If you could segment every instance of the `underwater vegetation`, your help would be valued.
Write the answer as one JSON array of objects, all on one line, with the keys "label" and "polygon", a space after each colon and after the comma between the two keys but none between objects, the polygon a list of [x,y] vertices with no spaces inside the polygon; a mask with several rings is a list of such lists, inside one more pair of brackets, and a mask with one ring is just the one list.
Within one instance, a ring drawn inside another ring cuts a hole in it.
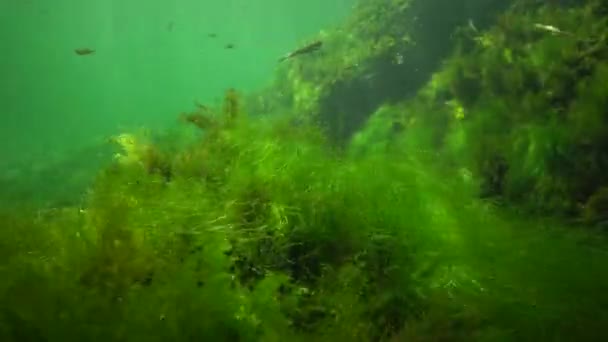
[{"label": "underwater vegetation", "polygon": [[605,2],[589,1],[577,7],[517,6],[500,16],[497,25],[482,31],[466,28],[459,31],[458,46],[455,52],[416,97],[404,104],[401,111],[412,113],[407,120],[417,121],[411,129],[425,125],[432,134],[433,148],[440,151],[456,165],[470,170],[481,183],[480,196],[498,198],[526,210],[542,214],[576,217],[593,224],[605,221],[606,213],[602,204],[606,185],[608,127],[606,107],[607,55]]},{"label": "underwater vegetation", "polygon": [[[125,132],[110,139],[117,153],[103,155],[96,165],[105,164],[83,195],[36,208],[1,206],[0,225],[0,341],[600,341],[608,339],[608,246],[605,235],[586,229],[589,224],[600,228],[608,217],[606,94],[606,1],[562,2],[513,1],[513,6],[497,15],[504,2],[469,1],[457,8],[449,1],[363,1],[343,28],[321,34],[324,53],[305,54],[281,63],[274,86],[246,96],[234,89],[227,90],[219,106],[196,105],[193,111],[179,114],[180,128],[169,132]],[[419,16],[422,21],[441,23],[442,40],[433,40],[416,25],[401,27],[395,23]],[[70,184],[68,173],[40,176],[40,191],[53,192],[58,188],[43,183]],[[427,54],[434,54],[419,72],[404,82],[408,70]],[[454,10],[452,20],[429,15],[445,5]],[[83,153],[61,167],[69,171],[92,154]],[[3,177],[0,185],[12,185],[14,178]],[[446,32],[453,33],[453,43],[447,43]],[[12,192],[6,203],[20,198]],[[464,19],[477,13],[475,22]]]},{"label": "underwater vegetation", "polygon": [[[238,92],[229,89],[220,108],[201,108],[180,117],[196,134],[186,145],[176,149],[171,139],[159,139],[149,134],[124,133],[113,139],[120,149],[111,165],[100,173],[80,205],[0,214],[0,334],[1,341],[185,341],[213,340],[218,341],[390,341],[555,340],[598,340],[606,337],[606,256],[602,237],[568,232],[555,223],[502,217],[494,207],[474,198],[474,187],[460,179],[446,180],[443,170],[425,162],[425,154],[397,157],[379,153],[346,156],[330,147],[322,129],[306,123],[294,124],[293,117],[249,117],[244,114]],[[535,227],[529,230],[512,230],[512,227]],[[554,226],[550,232],[537,227]]]},{"label": "underwater vegetation", "polygon": [[481,27],[492,21],[496,13],[508,5],[511,1],[497,0],[482,1],[474,0],[459,1],[431,0],[377,0],[358,2],[346,22],[334,28],[321,32],[310,40],[323,42],[323,52],[288,61],[279,67],[274,85],[259,94],[257,99],[251,101],[256,107],[251,111],[264,113],[275,110],[279,112],[294,112],[313,119],[326,128],[333,143],[340,145],[346,144],[353,134],[362,128],[373,112],[384,103],[398,101],[414,94],[427,80],[430,75],[448,55],[453,44],[450,38],[451,32],[468,21],[475,21]]},{"label": "underwater vegetation", "polygon": [[[334,145],[370,152],[376,149],[406,154],[414,150],[424,150],[445,161],[445,166],[471,176],[479,183],[479,195],[539,215],[556,215],[601,226],[606,224],[605,204],[608,130],[606,107],[606,4],[601,1],[574,2],[570,1],[539,2],[529,1],[470,3],[452,11],[445,9],[443,2],[389,1],[361,3],[344,26],[320,34],[325,43],[327,54],[296,61],[279,69],[275,86],[251,97],[249,102],[254,113],[294,112],[321,125]],[[447,22],[441,13],[450,13]]]}]

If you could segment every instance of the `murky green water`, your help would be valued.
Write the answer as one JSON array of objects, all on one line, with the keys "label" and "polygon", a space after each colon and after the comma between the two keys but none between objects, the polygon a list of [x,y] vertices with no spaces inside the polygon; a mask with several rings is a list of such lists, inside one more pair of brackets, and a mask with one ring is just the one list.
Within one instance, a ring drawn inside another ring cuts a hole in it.
[{"label": "murky green water", "polygon": [[1,79],[0,112],[0,341],[603,341],[608,317],[608,246],[605,230],[608,222],[608,63],[607,1],[389,0],[281,2],[276,0],[226,1],[32,1],[0,2]]}]

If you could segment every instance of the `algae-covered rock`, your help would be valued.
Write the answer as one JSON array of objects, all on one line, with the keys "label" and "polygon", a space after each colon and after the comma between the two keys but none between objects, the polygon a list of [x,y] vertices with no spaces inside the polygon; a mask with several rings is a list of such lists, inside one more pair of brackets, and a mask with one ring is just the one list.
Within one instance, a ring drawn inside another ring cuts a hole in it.
[{"label": "algae-covered rock", "polygon": [[[591,200],[608,181],[605,170],[608,165],[608,117],[605,110],[608,96],[608,66],[605,61],[608,54],[603,1],[592,1],[574,6],[543,5],[536,2],[521,1],[500,16],[496,24],[484,30],[465,26],[456,33],[459,42],[453,55],[446,59],[442,67],[407,106],[419,123],[408,132],[426,130],[442,143],[434,146],[450,162],[469,168],[480,180],[482,196],[502,198],[520,207],[544,214],[576,215],[581,204]],[[448,123],[447,128],[429,120],[429,115],[439,111]]]},{"label": "algae-covered rock", "polygon": [[302,115],[313,117],[323,125],[334,142],[340,144],[346,143],[355,132],[363,127],[368,117],[384,103],[398,101],[415,94],[453,48],[452,32],[459,26],[474,22],[478,27],[484,27],[493,20],[495,13],[508,5],[509,1],[490,0],[486,1],[408,0],[373,0],[359,3],[345,23],[333,29],[321,32],[310,40],[319,40],[323,42],[322,52],[289,61],[280,66],[273,91],[266,91],[266,101],[259,97],[252,102],[259,111],[276,110],[276,104]]},{"label": "algae-covered rock", "polygon": [[605,1],[590,1],[583,4],[569,1],[547,3],[535,1],[459,1],[406,1],[371,1],[360,4],[345,24],[314,37],[325,42],[322,53],[295,60],[280,67],[275,84],[281,86],[271,97],[262,96],[257,99],[268,112],[288,108],[290,113],[313,118],[323,126],[327,134],[335,144],[349,147],[354,154],[399,151],[405,153],[412,149],[438,152],[450,168],[469,170],[481,186],[480,193],[483,197],[501,198],[537,213],[567,215],[577,215],[579,206],[608,182],[605,170],[608,165],[608,118],[605,111],[608,94],[608,57]]}]

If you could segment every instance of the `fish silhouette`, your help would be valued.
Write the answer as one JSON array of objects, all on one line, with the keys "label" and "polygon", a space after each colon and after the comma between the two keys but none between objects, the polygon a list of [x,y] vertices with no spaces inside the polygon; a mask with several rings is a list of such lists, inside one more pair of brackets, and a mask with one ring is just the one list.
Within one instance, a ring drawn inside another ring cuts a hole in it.
[{"label": "fish silhouette", "polygon": [[74,52],[78,55],[82,56],[86,55],[90,55],[95,53],[95,50],[94,50],[87,48],[79,48],[74,50]]}]

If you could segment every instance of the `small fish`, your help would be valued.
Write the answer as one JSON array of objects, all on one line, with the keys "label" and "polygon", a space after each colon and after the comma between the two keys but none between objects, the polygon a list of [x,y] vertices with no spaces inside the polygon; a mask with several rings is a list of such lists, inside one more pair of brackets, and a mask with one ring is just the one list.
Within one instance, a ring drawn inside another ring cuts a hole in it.
[{"label": "small fish", "polygon": [[223,47],[226,49],[234,49],[235,47],[235,45],[231,43],[227,44]]},{"label": "small fish", "polygon": [[94,50],[87,48],[79,48],[74,50],[74,52],[78,55],[82,56],[86,55],[90,55],[95,53],[95,50]]},{"label": "small fish", "polygon": [[215,126],[215,121],[210,117],[201,113],[181,113],[179,119],[180,121],[192,124],[201,129],[205,130]]},{"label": "small fish", "polygon": [[172,21],[168,23],[167,26],[167,31],[172,32],[173,30],[174,24]]},{"label": "small fish", "polygon": [[215,33],[210,33],[206,35],[208,36],[206,37],[213,38],[217,38],[218,35]]},{"label": "small fish", "polygon": [[318,50],[322,47],[322,41],[315,41],[303,47],[293,51],[287,54],[279,59],[279,62],[282,62],[288,59],[290,59],[299,55],[308,54],[314,52]]},{"label": "small fish", "polygon": [[199,102],[195,100],[194,103],[195,105],[199,110],[208,111],[208,107],[206,105],[202,104]]},{"label": "small fish", "polygon": [[571,36],[575,36],[571,33],[566,31],[563,31],[556,27],[554,26],[537,23],[533,25],[535,28],[549,32],[553,34],[560,35]]}]

